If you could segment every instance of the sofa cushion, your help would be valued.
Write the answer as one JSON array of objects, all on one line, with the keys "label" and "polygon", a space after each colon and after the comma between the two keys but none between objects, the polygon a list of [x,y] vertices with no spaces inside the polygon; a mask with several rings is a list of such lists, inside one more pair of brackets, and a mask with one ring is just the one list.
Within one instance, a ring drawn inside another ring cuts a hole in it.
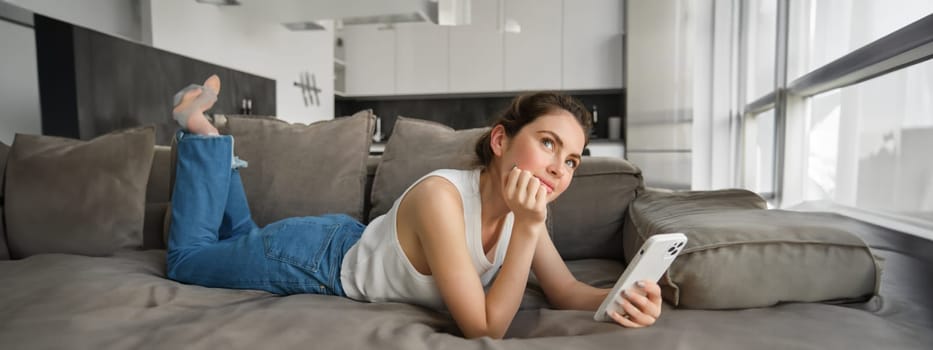
[{"label": "sofa cushion", "polygon": [[143,249],[166,249],[163,240],[165,212],[169,205],[171,189],[170,182],[172,166],[171,161],[171,147],[156,145],[153,151],[153,162],[150,170],[149,181],[147,185],[146,194],[145,221],[143,233]]},{"label": "sofa cushion", "polygon": [[368,216],[369,220],[386,213],[392,206],[397,198],[415,181],[429,172],[439,169],[471,169],[478,166],[478,159],[475,154],[474,147],[477,140],[488,128],[469,129],[457,131],[440,123],[412,118],[398,117],[391,136],[387,144],[373,181],[372,196],[372,209]]},{"label": "sofa cushion", "polygon": [[4,192],[5,170],[10,147],[4,143],[0,142],[0,204],[3,204]]},{"label": "sofa cushion", "polygon": [[[5,224],[3,216],[4,215],[0,215],[0,261],[9,260],[10,256],[6,238],[5,228]],[[0,202],[0,214],[2,214],[4,209],[4,205]]]},{"label": "sofa cushion", "polygon": [[118,131],[87,141],[56,137],[17,134],[9,155],[7,173],[6,214],[8,242],[12,258],[22,258],[41,253],[67,253],[97,256],[108,255],[122,248],[141,248],[146,188],[151,165],[155,134],[153,126]]},{"label": "sofa cushion", "polygon": [[755,194],[744,190],[722,190],[718,191],[676,192],[649,191],[641,195],[629,208],[624,247],[627,260],[631,260],[642,243],[653,234],[682,232],[690,239],[661,282],[664,299],[675,305],[687,308],[720,309],[763,307],[785,302],[850,301],[864,299],[877,293],[880,281],[881,266],[867,245],[850,230],[869,229],[864,225],[853,224],[854,220],[827,213],[810,213],[765,209],[765,202]]},{"label": "sofa cushion", "polygon": [[560,253],[565,260],[603,258],[623,261],[622,233],[626,210],[644,185],[640,169],[623,159],[608,157],[583,157],[570,185],[564,193],[549,205],[549,230],[552,240]]},{"label": "sofa cushion", "polygon": [[9,146],[1,142],[0,143],[0,261],[5,260],[9,260],[9,253],[6,240],[5,227],[3,219],[4,187],[5,172],[6,162],[9,151]]},{"label": "sofa cushion", "polygon": [[363,221],[363,199],[367,174],[366,166],[374,123],[372,111],[366,110],[353,115],[314,123],[310,125],[291,124],[278,120],[237,117],[228,117],[219,132],[235,136],[235,154],[250,164],[240,171],[253,218],[258,225],[263,226],[283,218],[338,213],[346,214]]}]

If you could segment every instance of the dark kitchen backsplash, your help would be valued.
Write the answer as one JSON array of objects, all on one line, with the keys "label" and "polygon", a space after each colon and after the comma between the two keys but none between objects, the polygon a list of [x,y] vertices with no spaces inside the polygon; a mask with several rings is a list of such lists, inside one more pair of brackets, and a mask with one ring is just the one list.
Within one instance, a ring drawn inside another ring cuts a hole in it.
[{"label": "dark kitchen backsplash", "polygon": [[[384,142],[390,136],[395,122],[398,116],[436,121],[458,130],[487,126],[507,108],[510,102],[517,94],[499,93],[479,96],[436,95],[424,96],[351,97],[335,97],[335,116],[348,116],[360,110],[371,109],[381,120]],[[608,116],[624,116],[624,90],[593,92],[565,92],[579,99],[591,112],[595,104],[598,111],[598,120],[594,127],[597,139],[608,137]]]}]

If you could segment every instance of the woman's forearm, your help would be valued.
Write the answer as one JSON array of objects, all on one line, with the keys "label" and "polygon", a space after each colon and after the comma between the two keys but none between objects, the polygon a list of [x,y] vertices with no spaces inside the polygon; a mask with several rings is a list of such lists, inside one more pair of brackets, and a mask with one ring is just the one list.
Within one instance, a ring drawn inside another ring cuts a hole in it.
[{"label": "woman's forearm", "polygon": [[543,225],[521,225],[517,221],[512,233],[505,260],[496,278],[486,296],[486,312],[489,337],[501,338],[506,332],[520,305],[525,290],[537,240],[544,228]]},{"label": "woman's forearm", "polygon": [[597,288],[576,280],[573,286],[567,292],[567,297],[561,298],[561,303],[555,306],[561,309],[596,311],[611,289]]}]

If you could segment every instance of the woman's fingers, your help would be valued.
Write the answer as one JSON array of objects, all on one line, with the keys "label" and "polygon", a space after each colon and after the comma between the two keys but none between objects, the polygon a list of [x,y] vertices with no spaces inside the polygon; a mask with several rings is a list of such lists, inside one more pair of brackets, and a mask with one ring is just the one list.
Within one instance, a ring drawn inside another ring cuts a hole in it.
[{"label": "woman's fingers", "polygon": [[529,183],[532,177],[530,173],[525,170],[521,170],[519,178],[517,185],[517,195],[515,199],[521,204],[525,205],[524,204],[528,194],[528,189]]},{"label": "woman's fingers", "polygon": [[631,292],[627,292],[623,294],[624,299],[637,308],[640,312],[652,317],[657,318],[660,314],[660,304],[655,304],[648,298],[638,293]]},{"label": "woman's fingers", "polygon": [[537,198],[537,194],[540,188],[542,187],[539,179],[535,177],[531,177],[529,181],[526,196],[524,202],[529,209],[535,208],[535,199]]},{"label": "woman's fingers", "polygon": [[624,316],[618,313],[613,311],[614,312],[609,312],[609,316],[615,321],[621,325],[628,328],[642,328],[643,326],[636,323],[630,319],[628,315]]},{"label": "woman's fingers", "polygon": [[632,321],[642,326],[649,326],[653,324],[657,320],[652,316],[644,312],[627,299],[624,298],[616,302],[622,307],[622,308]]},{"label": "woman's fingers", "polygon": [[645,291],[647,295],[647,299],[654,305],[657,307],[657,314],[654,316],[656,317],[660,316],[662,299],[660,286],[656,282],[650,281],[642,281],[642,287]]},{"label": "woman's fingers", "polygon": [[510,171],[505,184],[504,192],[508,206],[515,214],[536,221],[541,221],[545,219],[546,215],[546,188],[540,180],[529,171],[513,167]]},{"label": "woman's fingers", "polygon": [[538,189],[535,200],[536,200],[536,210],[545,210],[547,202],[547,190],[545,186],[541,185]]},{"label": "woman's fingers", "polygon": [[507,181],[505,188],[505,193],[506,191],[507,198],[513,198],[516,194],[517,185],[519,178],[521,174],[521,170],[516,167],[513,167],[510,172]]}]

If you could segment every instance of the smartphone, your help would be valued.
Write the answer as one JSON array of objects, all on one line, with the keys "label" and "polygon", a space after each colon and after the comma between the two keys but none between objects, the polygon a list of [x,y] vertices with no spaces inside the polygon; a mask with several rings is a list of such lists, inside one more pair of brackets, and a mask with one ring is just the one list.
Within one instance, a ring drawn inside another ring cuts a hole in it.
[{"label": "smartphone", "polygon": [[666,233],[652,236],[644,243],[618,280],[613,288],[604,300],[594,315],[594,321],[612,321],[609,313],[613,311],[623,314],[624,310],[615,301],[622,299],[621,292],[629,288],[637,281],[645,280],[658,281],[684,247],[688,238],[682,233]]}]

